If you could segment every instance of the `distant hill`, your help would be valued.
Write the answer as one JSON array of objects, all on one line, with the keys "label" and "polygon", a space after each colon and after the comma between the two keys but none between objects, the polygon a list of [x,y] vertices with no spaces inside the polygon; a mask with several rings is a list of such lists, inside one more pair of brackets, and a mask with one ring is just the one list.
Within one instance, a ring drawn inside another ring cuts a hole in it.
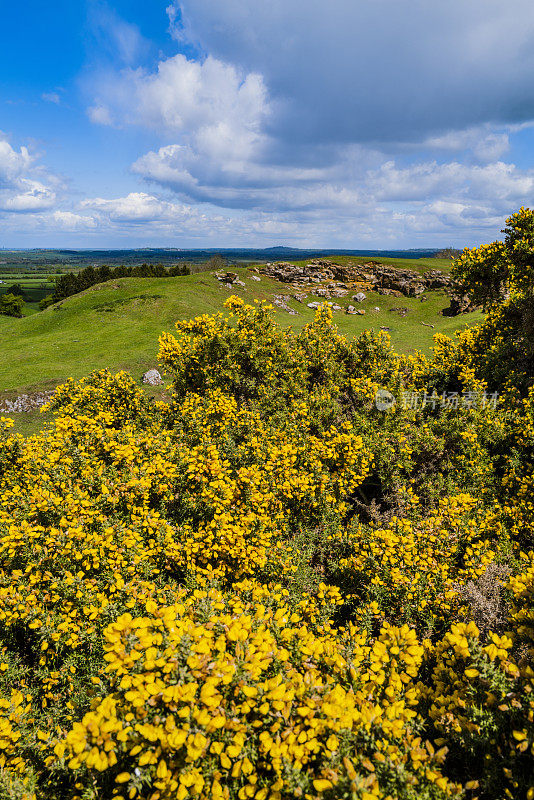
[{"label": "distant hill", "polygon": [[204,264],[216,254],[220,254],[229,264],[241,265],[278,260],[304,260],[323,257],[363,257],[375,258],[379,257],[413,259],[430,258],[436,255],[438,249],[381,250],[301,249],[279,245],[266,248],[214,248],[198,249],[154,248],[82,250],[62,249],[0,250],[3,271],[22,269],[30,271],[63,268],[80,269],[88,266],[117,265],[133,266],[145,263],[170,266],[186,261],[189,265]]}]

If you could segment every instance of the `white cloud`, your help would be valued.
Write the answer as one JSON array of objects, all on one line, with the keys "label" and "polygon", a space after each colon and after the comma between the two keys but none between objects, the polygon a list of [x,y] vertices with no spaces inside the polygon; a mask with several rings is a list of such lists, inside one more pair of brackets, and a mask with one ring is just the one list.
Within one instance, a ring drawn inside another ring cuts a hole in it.
[{"label": "white cloud", "polygon": [[82,215],[69,211],[55,210],[48,218],[55,228],[68,231],[77,231],[96,228],[97,224],[96,220],[92,216]]},{"label": "white cloud", "polygon": [[101,105],[96,105],[88,108],[87,112],[89,117],[92,122],[96,124],[107,125],[111,126],[113,123],[112,117],[109,108]]},{"label": "white cloud", "polygon": [[[322,0],[277,0],[259,5],[251,0],[228,0],[223,4],[208,0],[175,0],[167,11],[176,42],[203,53],[196,60],[181,54],[161,59],[153,69],[131,67],[99,77],[88,114],[95,123],[118,126],[135,125],[150,131],[160,141],[132,164],[132,171],[154,187],[176,194],[183,204],[212,206],[249,215],[250,225],[263,214],[298,222],[302,229],[324,216],[326,230],[340,229],[348,219],[360,235],[421,228],[412,219],[417,211],[434,230],[456,218],[463,231],[466,218],[479,230],[483,212],[491,222],[517,202],[530,201],[533,174],[501,159],[510,152],[510,136],[534,116],[534,102],[527,65],[534,67],[534,21],[529,0],[519,0],[513,16],[498,0],[439,0],[435,2],[399,0],[331,0],[327,7]],[[139,192],[122,211],[140,222],[161,218],[154,196]],[[391,227],[384,221],[392,214]]]},{"label": "white cloud", "polygon": [[143,223],[157,221],[167,221],[184,214],[185,207],[177,204],[166,202],[146,193],[135,192],[123,197],[110,199],[98,198],[84,200],[81,205],[85,209],[90,209],[98,215],[105,217],[114,222],[137,223]]},{"label": "white cloud", "polygon": [[484,162],[493,161],[502,157],[510,148],[509,135],[514,126],[509,126],[504,130],[493,130],[489,124],[484,125],[461,130],[447,131],[443,134],[428,137],[421,145],[425,148],[450,152],[471,151],[478,160]]},{"label": "white cloud", "polygon": [[56,188],[60,182],[55,177],[48,174],[36,164],[36,158],[30,154],[29,149],[23,146],[18,151],[11,146],[7,139],[0,136],[0,211],[9,212],[34,212],[53,207],[56,201]]},{"label": "white cloud", "polygon": [[331,194],[337,180],[339,193],[345,188],[341,167],[305,167],[269,165],[237,158],[232,161],[218,160],[209,151],[195,150],[191,147],[182,145],[168,145],[156,151],[151,151],[137,160],[132,167],[133,171],[148,180],[170,189],[195,201],[216,203],[225,207],[250,208],[273,208],[309,206],[312,196],[316,194],[326,200],[326,195]]},{"label": "white cloud", "polygon": [[27,148],[22,146],[19,151],[14,150],[5,138],[0,138],[0,187],[11,182],[30,169],[33,160]]},{"label": "white cloud", "polygon": [[[272,0],[267,4],[244,0],[174,0],[167,12],[179,52],[171,57],[161,55],[149,66],[150,47],[135,26],[122,20],[99,0],[93,0],[93,29],[99,50],[85,79],[89,119],[95,124],[121,129],[131,125],[143,129],[146,143],[130,168],[145,190],[117,190],[117,197],[95,197],[65,205],[56,179],[46,173],[26,149],[14,150],[0,135],[0,206],[41,227],[104,236],[163,238],[226,244],[274,243],[359,245],[378,246],[441,243],[497,235],[505,215],[523,203],[533,202],[534,171],[513,164],[513,138],[534,120],[534,96],[530,77],[534,69],[534,18],[530,0],[516,0],[513,13],[499,0],[328,0]],[[50,92],[42,97],[55,103]]]},{"label": "white cloud", "polygon": [[125,196],[114,198],[93,198],[82,201],[81,206],[84,215],[89,215],[100,231],[127,232],[136,236],[136,228],[149,236],[186,236],[193,240],[214,239],[215,243],[220,243],[222,237],[232,243],[243,241],[252,235],[258,237],[287,234],[298,237],[298,225],[280,219],[276,220],[261,213],[244,216],[240,213],[234,214],[223,214],[216,208],[201,207],[168,201],[143,192],[132,192]]},{"label": "white cloud", "polygon": [[93,36],[95,43],[95,49],[101,59],[104,55],[114,62],[118,60],[124,64],[129,65],[133,64],[147,52],[149,46],[136,25],[123,19],[103,0],[90,0],[88,17],[89,29]]},{"label": "white cloud", "polygon": [[486,199],[493,202],[509,201],[515,203],[528,200],[534,192],[534,170],[520,171],[515,165],[498,162],[483,166],[462,164],[458,162],[439,164],[435,162],[419,163],[406,168],[400,168],[392,161],[387,161],[378,171],[368,173],[367,186],[377,199],[392,201],[412,201],[454,197],[477,199]]},{"label": "white cloud", "polygon": [[32,212],[52,207],[56,199],[56,193],[48,187],[38,181],[23,178],[19,178],[16,182],[14,188],[10,191],[0,193],[0,210],[11,212]]},{"label": "white cloud", "polygon": [[101,124],[135,124],[173,135],[185,135],[201,150],[219,158],[246,158],[262,144],[261,128],[269,112],[265,89],[261,77],[256,74],[245,75],[232,66],[210,57],[201,62],[189,60],[182,54],[160,62],[156,72],[127,69],[116,75],[107,74],[96,93],[96,101],[90,108],[90,119]]},{"label": "white cloud", "polygon": [[58,105],[61,103],[61,99],[60,95],[56,92],[46,92],[42,93],[41,97],[44,101],[52,103]]}]

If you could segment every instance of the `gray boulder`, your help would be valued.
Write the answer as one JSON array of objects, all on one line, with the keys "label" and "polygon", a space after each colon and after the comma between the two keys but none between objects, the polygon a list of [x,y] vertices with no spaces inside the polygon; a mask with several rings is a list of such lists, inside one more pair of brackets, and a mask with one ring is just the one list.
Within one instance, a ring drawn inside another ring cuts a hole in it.
[{"label": "gray boulder", "polygon": [[162,384],[162,379],[160,374],[158,370],[154,369],[151,369],[143,374],[142,379],[143,383],[151,385],[158,385]]}]

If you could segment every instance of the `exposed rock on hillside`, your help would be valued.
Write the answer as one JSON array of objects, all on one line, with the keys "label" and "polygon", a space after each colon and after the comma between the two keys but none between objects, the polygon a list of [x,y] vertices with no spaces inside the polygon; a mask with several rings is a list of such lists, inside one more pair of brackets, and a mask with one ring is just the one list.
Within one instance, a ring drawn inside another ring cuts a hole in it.
[{"label": "exposed rock on hillside", "polygon": [[464,294],[452,294],[450,302],[450,306],[442,311],[444,316],[456,316],[460,314],[470,312],[476,310],[480,307],[474,304],[473,304],[469,296]]},{"label": "exposed rock on hillside", "polygon": [[151,369],[143,374],[142,379],[143,383],[151,385],[158,385],[162,384],[162,380],[161,375],[157,369]]},{"label": "exposed rock on hillside", "polygon": [[285,311],[291,315],[296,315],[299,313],[288,305],[288,303],[291,297],[287,295],[275,295],[273,301],[274,305],[280,308]]},{"label": "exposed rock on hillside", "polygon": [[[443,312],[445,316],[452,316],[476,309],[466,297],[455,293],[455,284],[451,277],[436,269],[429,270],[421,274],[415,270],[382,263],[371,260],[363,264],[337,264],[331,260],[315,259],[304,265],[283,262],[269,263],[254,270],[258,273],[290,285],[296,292],[291,296],[299,302],[303,302],[310,293],[326,300],[345,297],[351,289],[361,289],[351,297],[359,303],[367,298],[362,289],[373,291],[384,296],[399,297],[408,297],[425,299],[425,292],[441,290],[447,292],[451,297],[450,307]],[[236,272],[220,271],[215,273],[216,279],[229,289],[245,285]],[[274,301],[275,305],[292,314],[298,313],[288,305],[289,295],[276,295]],[[248,275],[253,280],[260,280],[259,275]],[[336,304],[330,304],[335,309]]]},{"label": "exposed rock on hillside", "polygon": [[231,284],[238,280],[238,274],[231,272],[216,272],[215,275],[218,281],[225,283],[229,283]]},{"label": "exposed rock on hillside", "polygon": [[303,266],[287,263],[278,263],[261,267],[260,272],[281,282],[290,283],[297,288],[316,283],[326,283],[333,280],[346,282],[343,286],[336,284],[324,286],[316,292],[321,296],[329,296],[339,297],[348,288],[347,283],[366,283],[371,285],[373,290],[385,295],[418,297],[427,290],[452,290],[454,284],[451,278],[438,270],[430,270],[422,274],[417,271],[371,261],[362,265],[346,264],[340,265],[328,260],[318,259]]},{"label": "exposed rock on hillside", "polygon": [[53,394],[53,391],[39,391],[32,393],[26,393],[19,396],[12,400],[8,399],[0,400],[0,413],[19,413],[28,412],[39,409],[44,405],[49,402]]}]

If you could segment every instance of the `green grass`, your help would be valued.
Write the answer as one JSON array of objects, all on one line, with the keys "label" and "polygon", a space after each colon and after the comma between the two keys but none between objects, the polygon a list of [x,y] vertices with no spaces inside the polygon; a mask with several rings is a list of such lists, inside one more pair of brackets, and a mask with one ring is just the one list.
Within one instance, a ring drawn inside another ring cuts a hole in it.
[{"label": "green grass", "polygon": [[53,293],[55,285],[47,281],[49,274],[39,275],[27,275],[23,273],[2,273],[0,270],[0,295],[8,292],[11,285],[18,284],[24,293],[24,300],[23,315],[26,316],[33,314],[39,311],[39,303],[44,297]]},{"label": "green grass", "polygon": [[[233,293],[251,303],[255,298],[272,300],[274,294],[289,294],[293,287],[262,277],[260,283],[247,279],[248,270],[238,270],[246,284],[245,288],[226,289],[209,273],[199,273],[184,277],[150,279],[124,278],[96,286],[43,311],[18,319],[0,316],[0,337],[2,352],[0,363],[0,398],[12,398],[25,391],[52,388],[69,377],[80,378],[95,369],[128,370],[138,379],[145,370],[157,366],[158,336],[164,331],[174,331],[174,321],[221,310],[224,300]],[[367,328],[389,327],[394,349],[407,353],[420,349],[429,353],[433,333],[442,332],[451,335],[456,329],[482,321],[482,313],[476,312],[454,318],[443,317],[437,313],[449,304],[444,293],[432,292],[427,294],[428,300],[422,303],[419,298],[391,297],[369,292],[364,303],[355,305],[366,310],[365,316],[351,316],[338,311],[333,317],[341,333],[349,337],[356,336]],[[276,309],[277,322],[298,329],[314,318],[314,311],[292,299],[289,304],[299,313],[297,317]],[[29,432],[42,422],[43,414],[15,414],[20,432]],[[404,319],[388,309],[404,306],[410,310]],[[347,296],[333,301],[345,307],[352,302],[350,291]],[[306,302],[321,299],[311,295]],[[435,325],[433,330],[422,322]]]}]

